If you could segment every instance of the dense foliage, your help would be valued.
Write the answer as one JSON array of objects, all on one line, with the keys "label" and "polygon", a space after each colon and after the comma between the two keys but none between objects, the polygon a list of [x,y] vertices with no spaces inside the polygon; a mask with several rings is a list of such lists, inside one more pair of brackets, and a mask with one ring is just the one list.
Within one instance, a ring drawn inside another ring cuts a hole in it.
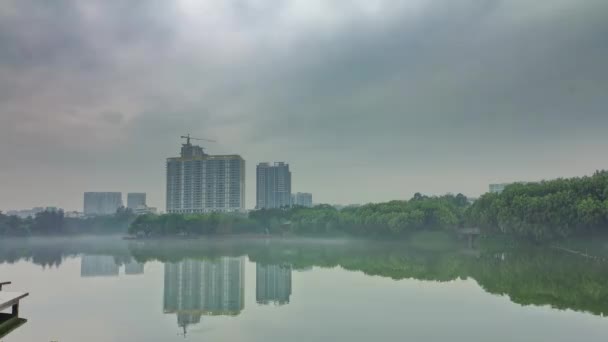
[{"label": "dense foliage", "polygon": [[5,215],[0,212],[0,236],[24,236],[37,235],[88,234],[123,233],[127,231],[129,225],[135,218],[134,214],[128,209],[120,208],[115,215],[91,217],[85,218],[71,218],[65,217],[63,211],[44,211],[36,214],[35,217],[22,218],[15,216],[9,216]]},{"label": "dense foliage", "polygon": [[422,230],[453,229],[462,224],[464,212],[468,205],[467,199],[463,194],[432,197],[416,194],[410,201],[394,201],[347,208],[340,210],[328,205],[319,205],[312,208],[299,207],[251,211],[247,217],[238,215],[220,214],[186,215],[169,214],[165,215],[146,215],[138,217],[130,227],[130,233],[160,236],[173,235],[188,235],[238,233],[263,233],[280,234],[291,233],[301,235],[335,235],[348,234],[366,236],[395,236]]},{"label": "dense foliage", "polygon": [[210,214],[190,215],[173,214],[157,215],[150,214],[138,216],[129,227],[129,233],[134,234],[142,234],[156,236],[179,235],[229,234],[236,233],[244,233],[256,231],[256,223],[245,216],[234,214],[225,214],[214,213]]},{"label": "dense foliage", "polygon": [[562,179],[532,183],[514,184],[507,186],[501,194],[487,193],[474,203],[467,213],[467,220],[469,224],[480,227],[487,233],[502,233],[518,237],[528,238],[539,241],[576,235],[586,235],[594,233],[608,232],[608,171],[600,171],[589,177]]}]

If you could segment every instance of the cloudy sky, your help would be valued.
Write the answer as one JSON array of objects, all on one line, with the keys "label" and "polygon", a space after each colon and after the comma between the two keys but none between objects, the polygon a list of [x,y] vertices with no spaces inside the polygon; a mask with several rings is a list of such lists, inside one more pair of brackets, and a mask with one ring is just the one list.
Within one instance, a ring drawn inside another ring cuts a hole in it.
[{"label": "cloudy sky", "polygon": [[164,209],[165,158],[177,155],[181,143],[179,136],[186,133],[219,141],[206,146],[210,153],[240,153],[247,162],[247,208],[255,205],[255,164],[262,161],[288,161],[293,168],[293,191],[312,192],[316,203],[360,203],[408,198],[415,192],[437,194],[462,192],[475,197],[487,189],[488,183],[583,175],[608,166],[608,0],[562,0],[540,1],[516,0],[299,0],[63,1],[3,0],[0,5],[0,210],[49,205],[81,210],[83,191],[147,191],[150,204]]}]

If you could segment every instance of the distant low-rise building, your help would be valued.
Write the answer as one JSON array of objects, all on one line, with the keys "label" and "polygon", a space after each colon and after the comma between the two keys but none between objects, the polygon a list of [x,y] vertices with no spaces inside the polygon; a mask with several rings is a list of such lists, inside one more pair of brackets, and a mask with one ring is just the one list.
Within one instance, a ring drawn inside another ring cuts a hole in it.
[{"label": "distant low-rise building", "polygon": [[489,192],[499,194],[503,192],[507,186],[518,184],[516,185],[531,185],[537,183],[535,182],[524,182],[520,181],[520,182],[500,183],[494,184],[490,184],[489,187]]},{"label": "distant low-rise building", "polygon": [[312,194],[310,193],[303,193],[299,192],[292,195],[292,205],[295,206],[312,207],[313,205]]},{"label": "distant low-rise building", "polygon": [[346,205],[340,204],[333,204],[331,206],[338,210],[349,209],[361,207],[361,204],[350,204]]},{"label": "distant low-rise building", "polygon": [[24,219],[30,217],[34,217],[39,213],[46,212],[44,211],[53,212],[62,211],[56,207],[35,207],[31,209],[17,210],[11,210],[6,212],[6,215],[11,216],[16,216]]},{"label": "distant low-rise building", "polygon": [[140,206],[138,208],[132,209],[134,214],[138,215],[153,214],[157,214],[158,212],[157,208],[154,207]]},{"label": "distant low-rise building", "polygon": [[499,183],[497,184],[490,184],[489,187],[489,192],[499,194],[503,192],[506,186],[510,185],[510,183]]},{"label": "distant low-rise building", "polygon": [[69,211],[64,213],[64,217],[69,218],[82,218],[84,217],[84,213],[76,211]]},{"label": "distant low-rise building", "polygon": [[134,210],[139,207],[146,207],[146,193],[128,193],[127,196],[127,208]]},{"label": "distant low-rise building", "polygon": [[122,207],[123,205],[121,192],[84,192],[84,214],[87,216],[112,215],[116,213],[118,209]]}]

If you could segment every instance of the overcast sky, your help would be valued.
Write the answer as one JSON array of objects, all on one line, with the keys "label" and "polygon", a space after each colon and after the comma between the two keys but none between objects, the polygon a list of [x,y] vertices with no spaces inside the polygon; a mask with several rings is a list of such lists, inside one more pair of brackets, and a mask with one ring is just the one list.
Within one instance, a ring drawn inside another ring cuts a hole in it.
[{"label": "overcast sky", "polygon": [[0,210],[46,205],[82,210],[83,191],[147,191],[149,203],[164,210],[165,158],[178,155],[182,133],[219,140],[206,145],[210,154],[237,153],[247,161],[247,208],[255,206],[255,165],[262,161],[287,161],[291,165],[294,192],[312,192],[316,203],[361,203],[410,198],[414,193],[439,194],[450,192],[478,196],[493,182],[536,180],[589,174],[608,167],[608,5],[607,0],[401,0],[309,0],[57,1],[3,0],[0,5]]}]

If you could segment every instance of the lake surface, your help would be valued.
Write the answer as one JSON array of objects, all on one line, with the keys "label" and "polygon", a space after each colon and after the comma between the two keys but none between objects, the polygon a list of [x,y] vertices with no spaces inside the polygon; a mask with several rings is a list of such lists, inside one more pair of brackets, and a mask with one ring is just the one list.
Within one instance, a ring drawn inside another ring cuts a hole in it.
[{"label": "lake surface", "polygon": [[58,239],[0,240],[0,280],[14,281],[6,290],[31,292],[22,303],[20,315],[28,322],[5,337],[5,341],[371,341],[608,341],[608,263],[601,259],[592,259],[553,249],[467,249],[463,246],[404,242],[392,243],[333,240],[230,239],[203,241],[128,242],[115,238],[90,238]]}]

